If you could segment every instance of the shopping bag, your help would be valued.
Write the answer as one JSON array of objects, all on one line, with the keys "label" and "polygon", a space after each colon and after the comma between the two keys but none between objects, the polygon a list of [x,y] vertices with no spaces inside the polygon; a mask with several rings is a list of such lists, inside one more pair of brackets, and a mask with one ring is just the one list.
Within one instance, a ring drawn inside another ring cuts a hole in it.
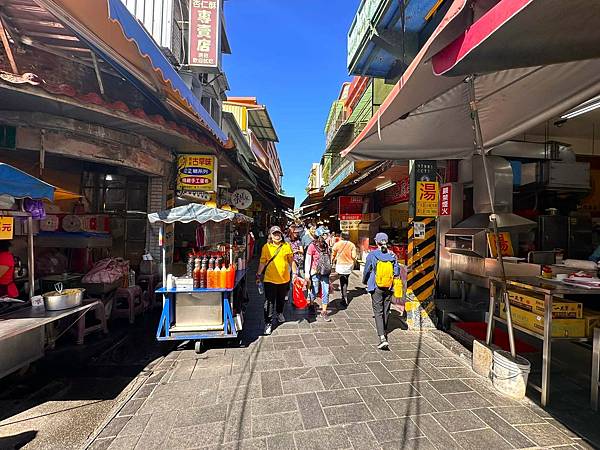
[{"label": "shopping bag", "polygon": [[399,278],[395,278],[393,284],[393,295],[398,299],[402,299],[403,297],[403,284],[402,279]]},{"label": "shopping bag", "polygon": [[293,281],[293,303],[295,308],[300,309],[304,309],[308,306],[308,302],[305,293],[305,287],[306,281],[298,277]]}]

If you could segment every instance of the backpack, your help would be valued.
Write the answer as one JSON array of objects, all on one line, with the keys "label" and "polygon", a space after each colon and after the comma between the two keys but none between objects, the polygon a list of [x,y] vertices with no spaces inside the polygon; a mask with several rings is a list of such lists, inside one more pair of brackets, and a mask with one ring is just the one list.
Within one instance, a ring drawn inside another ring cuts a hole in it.
[{"label": "backpack", "polygon": [[332,270],[332,264],[331,257],[328,246],[325,251],[321,251],[318,246],[314,244],[316,249],[319,253],[319,257],[316,268],[316,274],[326,276],[331,274]]},{"label": "backpack", "polygon": [[394,261],[387,261],[377,260],[375,271],[375,282],[376,286],[382,289],[388,289],[392,288],[394,281]]}]

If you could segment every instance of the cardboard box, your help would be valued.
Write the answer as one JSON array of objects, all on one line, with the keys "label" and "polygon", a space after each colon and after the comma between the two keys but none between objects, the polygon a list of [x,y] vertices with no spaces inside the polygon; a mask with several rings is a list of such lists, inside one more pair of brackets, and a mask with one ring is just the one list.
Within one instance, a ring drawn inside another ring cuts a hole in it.
[{"label": "cardboard box", "polygon": [[[527,311],[543,316],[545,303],[543,297],[539,297],[532,295],[523,293],[519,291],[511,291],[509,293],[509,298],[512,305]],[[582,303],[557,298],[553,298],[553,318],[572,318],[581,319],[583,316],[583,307]]]},{"label": "cardboard box", "polygon": [[[567,318],[569,319],[553,319],[551,337],[569,337],[578,338],[586,336],[586,323],[585,319]],[[544,333],[544,317],[528,311],[512,306],[511,309],[513,323],[541,335]],[[500,317],[506,319],[505,305],[500,304]]]},{"label": "cardboard box", "polygon": [[600,311],[597,311],[586,309],[584,311],[583,317],[585,321],[586,336],[591,338],[594,334],[594,328],[600,328]]}]

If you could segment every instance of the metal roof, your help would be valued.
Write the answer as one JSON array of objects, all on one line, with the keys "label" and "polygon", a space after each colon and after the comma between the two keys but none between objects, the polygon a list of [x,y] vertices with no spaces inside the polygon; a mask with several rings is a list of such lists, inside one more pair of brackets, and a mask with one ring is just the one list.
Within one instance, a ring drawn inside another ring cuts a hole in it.
[{"label": "metal roof", "polygon": [[275,142],[279,142],[279,140],[270,117],[266,108],[266,107],[251,108],[248,108],[248,125],[259,140],[265,140]]}]

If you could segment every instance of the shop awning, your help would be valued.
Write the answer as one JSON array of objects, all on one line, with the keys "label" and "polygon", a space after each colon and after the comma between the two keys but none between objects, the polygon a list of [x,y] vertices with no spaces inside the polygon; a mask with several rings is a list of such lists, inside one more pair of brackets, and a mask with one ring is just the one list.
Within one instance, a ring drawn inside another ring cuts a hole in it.
[{"label": "shop awning", "polygon": [[[465,77],[441,77],[434,74],[431,65],[432,49],[439,47],[435,41],[453,11],[451,7],[447,16],[423,48],[382,106],[363,131],[345,152],[352,159],[406,160],[413,159],[456,159],[470,156],[474,149],[471,113],[469,107],[469,85],[465,82]],[[600,60],[596,59],[533,67],[505,70],[477,76],[475,83],[475,96],[478,102],[479,114],[485,147],[489,148],[499,144],[582,103],[600,92]],[[512,41],[505,43],[509,48]]]},{"label": "shop awning", "polygon": [[275,142],[279,142],[274,126],[266,108],[264,107],[257,108],[248,108],[248,123],[249,127],[260,140],[265,140]]},{"label": "shop awning", "polygon": [[149,223],[166,223],[170,224],[178,222],[183,223],[198,222],[198,223],[230,221],[246,222],[251,223],[253,219],[245,215],[224,210],[217,208],[213,208],[200,204],[193,203],[186,205],[177,207],[167,210],[155,213],[148,214]]},{"label": "shop awning", "polygon": [[37,200],[46,199],[50,201],[65,200],[80,198],[82,196],[54,186],[14,167],[4,163],[0,163],[0,195],[7,195],[19,199],[29,198]]},{"label": "shop awning", "polygon": [[227,137],[193,94],[154,41],[144,28],[131,14],[121,0],[34,0],[40,5],[47,9],[112,66],[123,76],[144,92],[159,98],[164,97],[167,104],[190,119],[198,123],[222,143],[227,142]]},{"label": "shop awning", "polygon": [[594,0],[501,0],[453,42],[433,57],[434,74],[451,76],[464,75],[540,65],[544,65],[596,58],[600,57],[600,1]]}]

